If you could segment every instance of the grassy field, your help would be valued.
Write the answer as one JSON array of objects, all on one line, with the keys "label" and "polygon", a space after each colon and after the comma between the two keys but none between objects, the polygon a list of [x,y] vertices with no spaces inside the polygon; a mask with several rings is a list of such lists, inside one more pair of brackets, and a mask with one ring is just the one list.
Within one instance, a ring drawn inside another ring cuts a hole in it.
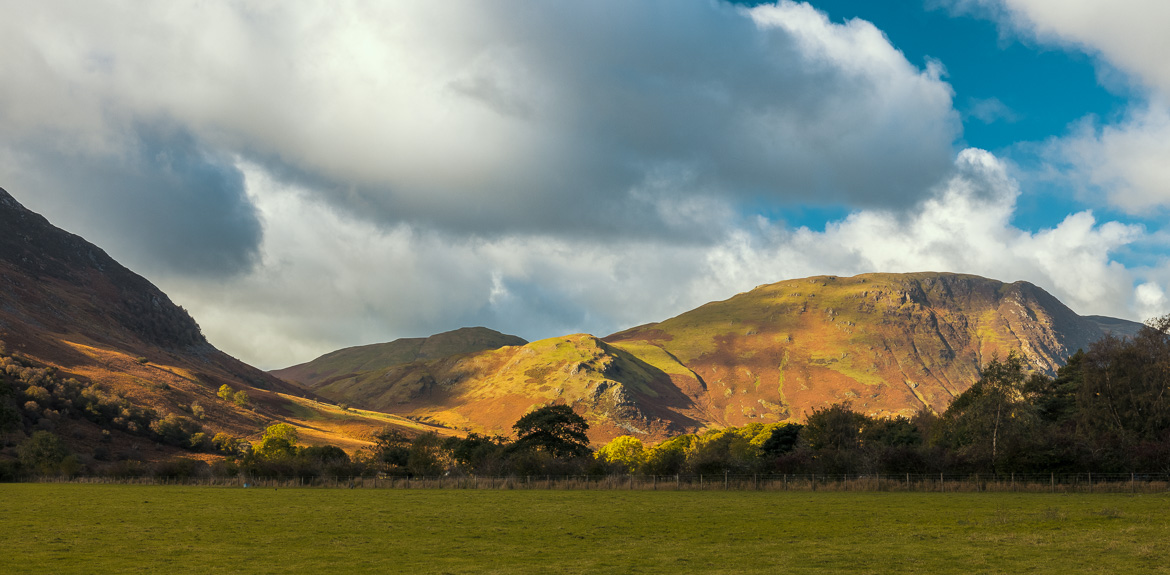
[{"label": "grassy field", "polygon": [[263,489],[106,485],[4,484],[0,486],[0,573],[10,573],[624,573],[1170,573],[1170,496],[1106,494],[721,492]]}]

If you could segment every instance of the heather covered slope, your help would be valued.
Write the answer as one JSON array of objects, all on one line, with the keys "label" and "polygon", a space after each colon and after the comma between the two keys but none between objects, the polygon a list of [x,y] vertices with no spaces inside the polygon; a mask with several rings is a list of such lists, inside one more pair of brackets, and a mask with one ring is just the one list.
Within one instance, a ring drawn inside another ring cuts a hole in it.
[{"label": "heather covered slope", "polygon": [[[713,302],[664,322],[637,327],[605,338],[609,343],[634,349],[658,348],[692,371],[708,388],[702,399],[716,423],[736,426],[755,420],[769,421],[797,418],[816,407],[849,400],[857,410],[873,415],[909,414],[923,406],[939,411],[977,379],[979,370],[990,358],[1017,351],[1031,367],[1051,374],[1067,356],[1104,335],[1100,322],[1081,317],[1043,290],[1024,281],[1008,284],[976,276],[941,273],[909,274],[869,274],[848,278],[822,276],[767,285],[721,302]],[[1132,322],[1112,320],[1119,327],[1138,326]]]},{"label": "heather covered slope", "polygon": [[529,342],[521,338],[482,327],[472,327],[459,329],[422,338],[404,338],[390,342],[346,348],[332,352],[306,363],[270,372],[274,376],[313,388],[331,379],[358,373],[374,371],[415,361],[439,359],[454,355],[495,349],[506,346],[524,345]]},{"label": "heather covered slope", "polygon": [[1110,318],[1082,318],[1038,287],[1022,281],[1010,284],[975,276],[940,273],[911,274],[871,274],[848,278],[824,276],[765,285],[723,301],[713,302],[663,322],[636,327],[602,339],[580,334],[431,361],[422,360],[330,379],[313,389],[327,398],[478,432],[507,433],[509,424],[533,406],[551,403],[569,403],[590,422],[593,441],[602,441],[627,432],[652,440],[699,428],[802,420],[811,410],[845,400],[868,415],[908,415],[924,407],[940,412],[978,378],[979,368],[992,358],[1018,352],[1032,368],[1051,373],[1072,353],[1108,332],[1124,334],[1139,324]]},{"label": "heather covered slope", "polygon": [[[160,418],[172,415],[195,418],[191,405],[200,405],[204,430],[249,437],[274,420],[295,422],[303,428],[302,437],[312,443],[336,443],[352,449],[363,443],[368,431],[388,424],[378,417],[362,419],[356,413],[334,418],[327,407],[311,401],[312,393],[232,358],[209,344],[190,315],[148,281],[118,263],[99,248],[81,238],[53,226],[45,218],[25,208],[6,192],[0,189],[0,338],[6,353],[37,369],[52,369],[61,380],[70,378],[139,409],[150,410]],[[94,426],[58,409],[60,401],[46,400],[40,415],[24,410],[21,416],[41,427],[50,427],[83,443],[99,432]],[[216,392],[223,384],[251,396],[245,407],[222,399]],[[141,443],[126,437],[125,442]]]}]

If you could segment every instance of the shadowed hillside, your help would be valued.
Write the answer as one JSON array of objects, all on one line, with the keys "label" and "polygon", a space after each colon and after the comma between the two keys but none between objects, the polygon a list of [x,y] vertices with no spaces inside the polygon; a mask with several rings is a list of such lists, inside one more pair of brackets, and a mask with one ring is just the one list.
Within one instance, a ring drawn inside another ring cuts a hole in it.
[{"label": "shadowed hillside", "polygon": [[[105,398],[100,406],[116,406],[142,416],[136,425],[123,416],[113,429],[114,444],[142,444],[139,440],[122,435],[121,430],[148,432],[143,426],[172,416],[195,422],[210,434],[222,432],[244,437],[253,436],[272,421],[288,421],[300,426],[307,443],[335,443],[352,450],[364,444],[371,430],[398,423],[416,429],[420,425],[400,419],[334,413],[337,409],[318,403],[310,392],[236,360],[209,344],[190,315],[147,280],[119,264],[99,248],[79,237],[55,227],[41,216],[26,209],[4,190],[0,190],[0,346],[13,361],[10,376],[16,382],[23,373],[57,382],[35,387],[49,394],[43,398],[17,397],[11,400],[27,425],[60,433],[81,444],[92,441],[102,431],[70,406],[69,395]],[[227,401],[216,393],[224,385],[247,394],[247,401]],[[149,454],[136,451],[135,458],[151,458]]]}]

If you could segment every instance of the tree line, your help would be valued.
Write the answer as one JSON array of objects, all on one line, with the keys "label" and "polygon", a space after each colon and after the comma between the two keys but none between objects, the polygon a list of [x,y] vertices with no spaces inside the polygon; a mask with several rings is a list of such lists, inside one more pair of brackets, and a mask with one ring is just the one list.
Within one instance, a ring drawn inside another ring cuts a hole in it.
[{"label": "tree line", "polygon": [[[18,448],[18,461],[0,465],[0,476],[24,473],[79,473],[82,465],[45,426],[68,409],[100,423],[191,449],[216,451],[225,457],[211,466],[183,458],[151,468],[126,460],[105,466],[106,474],[133,474],[309,477],[482,475],[549,475],[781,473],[793,474],[926,473],[977,473],[1170,472],[1170,319],[1170,315],[1152,321],[1133,338],[1106,337],[1070,357],[1054,376],[1029,371],[1023,358],[1015,354],[989,361],[977,382],[956,397],[946,411],[939,414],[924,408],[909,417],[872,417],[843,402],[812,410],[803,423],[758,423],[680,435],[650,446],[633,436],[621,436],[591,451],[586,421],[566,405],[537,408],[517,421],[509,438],[471,433],[464,437],[444,437],[431,432],[413,436],[389,427],[373,435],[373,445],[351,454],[333,446],[300,446],[295,427],[280,423],[268,427],[259,441],[252,442],[221,433],[209,438],[192,418],[137,410],[123,398],[24,365],[0,355],[0,375],[13,385],[0,385],[0,430],[36,428]],[[240,401],[237,392],[220,389],[224,401]]]},{"label": "tree line", "polygon": [[1106,337],[1071,356],[1054,376],[1028,371],[1024,359],[1015,354],[988,362],[976,383],[956,397],[941,415],[924,408],[910,417],[877,418],[859,412],[846,402],[815,409],[803,423],[756,424],[679,436],[649,448],[633,437],[618,437],[595,454],[619,471],[650,474],[742,472],[803,473],[967,473],[1170,472],[1170,319],[1170,314],[1152,321],[1131,338]]}]

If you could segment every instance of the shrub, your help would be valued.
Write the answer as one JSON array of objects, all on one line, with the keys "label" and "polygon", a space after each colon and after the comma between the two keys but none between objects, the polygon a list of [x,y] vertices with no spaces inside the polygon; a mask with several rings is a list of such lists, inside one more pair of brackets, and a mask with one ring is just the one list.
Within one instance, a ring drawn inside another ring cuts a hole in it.
[{"label": "shrub", "polygon": [[449,457],[443,448],[444,442],[435,432],[428,432],[417,436],[410,446],[408,454],[407,467],[412,475],[421,476],[436,476],[442,474],[449,462]]},{"label": "shrub", "polygon": [[349,463],[350,459],[347,453],[342,449],[335,446],[327,445],[325,446],[312,446],[301,449],[298,455],[302,458],[310,462],[323,464],[330,463]]},{"label": "shrub", "polygon": [[29,472],[45,475],[72,475],[80,471],[80,462],[71,454],[58,436],[48,431],[37,431],[18,447],[19,458],[22,467]]},{"label": "shrub", "polygon": [[254,450],[256,458],[270,460],[288,458],[297,454],[296,445],[298,438],[298,430],[290,424],[279,423],[267,427],[261,440]]},{"label": "shrub", "polygon": [[153,475],[157,477],[184,478],[206,476],[209,472],[209,467],[206,463],[196,460],[188,458],[178,458],[171,460],[158,463],[154,466]]},{"label": "shrub", "polygon": [[25,396],[42,405],[49,405],[51,401],[51,394],[46,388],[36,385],[32,385],[24,390]]},{"label": "shrub", "polygon": [[697,440],[696,436],[692,434],[684,434],[662,442],[646,451],[644,457],[644,471],[649,474],[656,475],[671,475],[680,473],[686,464],[687,454]]},{"label": "shrub", "polygon": [[232,394],[232,401],[237,405],[241,407],[245,407],[249,405],[250,401],[249,396],[245,390],[241,390]]},{"label": "shrub", "polygon": [[146,475],[148,471],[146,467],[141,461],[133,460],[122,460],[115,463],[106,469],[106,474],[112,477],[122,478],[137,477],[141,477]]},{"label": "shrub", "polygon": [[642,441],[631,436],[625,435],[616,438],[598,450],[594,455],[596,459],[608,463],[625,472],[633,472],[638,470],[645,460],[646,455]]},{"label": "shrub", "polygon": [[214,448],[221,453],[230,456],[238,456],[241,443],[240,439],[222,432],[215,434],[211,441]]},{"label": "shrub", "polygon": [[151,429],[158,435],[159,439],[165,443],[176,446],[189,447],[193,435],[201,431],[201,425],[189,418],[172,414],[168,414],[165,418],[152,422]]},{"label": "shrub", "polygon": [[202,432],[197,432],[190,435],[189,448],[196,451],[201,451],[206,448],[209,441],[207,435]]}]

